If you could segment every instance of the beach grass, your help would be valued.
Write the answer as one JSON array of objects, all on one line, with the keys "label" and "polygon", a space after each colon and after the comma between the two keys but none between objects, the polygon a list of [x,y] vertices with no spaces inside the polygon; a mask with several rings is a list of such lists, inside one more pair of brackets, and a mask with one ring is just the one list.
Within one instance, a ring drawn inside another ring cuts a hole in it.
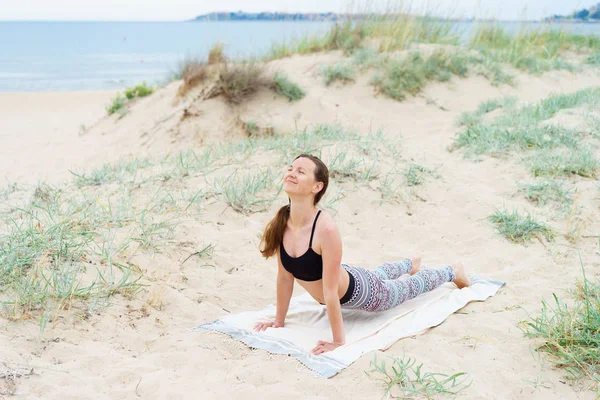
[{"label": "beach grass", "polygon": [[407,10],[403,10],[399,7],[390,7],[382,13],[373,13],[365,12],[363,17],[357,18],[348,17],[343,21],[338,21],[325,33],[318,35],[309,35],[283,42],[274,43],[266,56],[266,60],[270,60],[288,57],[295,54],[308,54],[327,51],[340,50],[346,55],[351,55],[365,47],[365,39],[375,39],[380,41],[377,50],[382,53],[406,49],[415,44],[424,43],[434,43],[455,45],[459,44],[459,35],[453,23],[449,20],[441,20],[437,18],[410,15]]},{"label": "beach grass", "polygon": [[391,360],[391,367],[387,367],[385,360],[378,361],[376,355],[371,363],[371,369],[364,372],[369,376],[383,383],[385,387],[385,396],[389,396],[392,391],[399,391],[402,398],[430,398],[441,395],[448,396],[452,396],[457,395],[467,389],[472,383],[467,381],[469,376],[464,372],[459,372],[451,375],[438,372],[424,372],[423,363],[417,364],[416,359],[408,357],[393,357]]},{"label": "beach grass", "polygon": [[540,240],[544,238],[548,241],[553,240],[556,235],[554,231],[549,226],[542,222],[537,220],[530,215],[522,215],[516,210],[511,211],[503,210],[496,210],[493,214],[488,217],[488,220],[495,225],[498,232],[513,243],[526,244],[535,238]]},{"label": "beach grass", "polygon": [[556,177],[573,175],[577,175],[587,178],[597,178],[600,165],[600,161],[590,149],[559,149],[550,151],[538,151],[533,153],[528,160],[529,169],[535,177]]},{"label": "beach grass", "polygon": [[458,126],[474,126],[482,122],[482,116],[499,109],[512,109],[516,103],[517,99],[511,96],[507,96],[509,97],[492,99],[483,102],[478,105],[475,111],[466,111],[462,113],[458,121]]},{"label": "beach grass", "polygon": [[355,72],[353,65],[349,62],[345,61],[341,61],[331,65],[322,65],[320,71],[324,84],[328,86],[335,82],[339,82],[343,83],[354,82]]},{"label": "beach grass", "polygon": [[111,102],[106,108],[108,115],[112,115],[116,113],[123,117],[127,112],[127,98],[121,94],[117,94],[111,101]]},{"label": "beach grass", "polygon": [[384,55],[382,55],[372,48],[360,48],[353,53],[352,57],[352,61],[355,66],[362,69],[374,67],[381,65],[386,59]]},{"label": "beach grass", "polygon": [[[486,104],[480,105],[477,111],[471,113],[463,114],[459,123],[465,126],[465,129],[459,132],[451,148],[465,148],[476,154],[497,154],[513,150],[548,149],[562,148],[577,149],[580,144],[581,133],[558,125],[543,123],[556,115],[559,111],[586,105],[591,106],[598,104],[600,88],[588,88],[573,93],[550,96],[537,103],[525,105],[517,109],[511,108],[511,112],[500,115],[490,122],[482,122],[482,112],[490,105]],[[536,166],[541,165],[547,152],[543,152],[537,157]],[[578,153],[577,157],[572,157],[575,163],[583,155]]]},{"label": "beach grass", "polygon": [[550,203],[554,203],[564,210],[568,210],[573,203],[573,194],[574,190],[565,188],[564,183],[554,180],[546,179],[532,183],[518,184],[518,192],[522,194],[530,202],[537,205],[544,206]]},{"label": "beach grass", "polygon": [[185,96],[189,91],[192,88],[207,80],[210,74],[209,69],[206,63],[197,58],[186,57],[180,64],[177,71],[174,75],[174,78],[184,80],[178,91],[180,96]]},{"label": "beach grass", "polygon": [[6,318],[13,320],[28,319],[37,315],[46,318],[61,310],[82,302],[88,308],[116,294],[133,295],[141,289],[139,282],[140,275],[124,263],[116,262],[115,252],[122,251],[130,240],[126,238],[120,247],[112,247],[114,237],[106,227],[107,219],[102,219],[99,224],[94,224],[94,213],[90,212],[92,205],[86,202],[78,202],[65,198],[64,192],[59,188],[43,184],[34,192],[29,207],[17,209],[17,215],[10,216],[4,220],[8,231],[0,236],[0,313]]},{"label": "beach grass", "polygon": [[139,97],[145,97],[150,95],[155,92],[155,88],[148,86],[145,81],[143,83],[129,87],[124,90],[124,95],[128,100],[132,100]]},{"label": "beach grass", "polygon": [[586,59],[586,63],[592,65],[600,65],[600,51],[594,51],[593,53],[589,55]]},{"label": "beach grass", "polygon": [[536,340],[539,344],[537,351],[549,353],[549,359],[553,365],[566,371],[568,378],[572,380],[585,380],[592,383],[590,389],[598,391],[600,383],[600,328],[600,282],[588,278],[580,256],[580,261],[582,272],[582,278],[571,292],[572,298],[566,301],[554,293],[551,301],[542,300],[542,307],[539,315],[523,322],[523,331],[526,336]]},{"label": "beach grass", "polygon": [[360,48],[366,33],[362,24],[347,19],[347,21],[338,21],[326,32],[322,34],[307,35],[282,42],[274,43],[265,57],[266,61],[288,57],[297,54],[303,55],[326,51],[341,50],[347,55],[351,55],[355,51]]},{"label": "beach grass", "polygon": [[406,179],[406,183],[408,187],[417,186],[424,184],[426,176],[434,175],[434,171],[420,164],[414,163],[409,163],[404,175]]},{"label": "beach grass", "polygon": [[560,69],[575,71],[576,67],[561,57],[568,51],[582,51],[599,50],[600,40],[594,36],[578,35],[559,29],[552,29],[545,27],[535,30],[522,30],[516,34],[509,34],[504,27],[493,24],[483,24],[474,32],[469,41],[469,46],[480,51],[485,56],[500,62],[506,63],[529,73],[538,74],[546,71]]},{"label": "beach grass", "polygon": [[260,87],[264,87],[268,86],[265,76],[265,69],[264,64],[254,61],[248,61],[240,63],[232,64],[227,63],[222,65],[217,82],[221,96],[222,94],[228,102],[234,104],[239,104],[257,91]]},{"label": "beach grass", "polygon": [[[159,158],[137,158],[104,165],[96,169],[72,172],[72,180],[61,187],[42,185],[32,191],[30,205],[2,214],[0,242],[0,303],[2,316],[15,320],[40,317],[42,327],[64,308],[84,310],[96,309],[110,304],[110,298],[118,294],[128,297],[138,295],[149,282],[143,271],[127,261],[132,254],[146,254],[153,257],[169,248],[181,223],[198,216],[208,204],[222,203],[236,212],[246,215],[267,210],[277,199],[282,187],[277,169],[290,162],[298,154],[306,152],[321,156],[331,167],[333,183],[339,187],[327,197],[327,206],[332,207],[350,192],[380,179],[380,170],[389,167],[378,160],[384,155],[398,158],[399,143],[378,131],[364,134],[340,125],[319,125],[312,128],[283,135],[265,137],[261,136],[209,145],[201,151],[195,150],[181,151]],[[267,153],[272,162],[250,169],[238,167],[262,160]],[[192,186],[188,183],[190,179],[197,179]]]},{"label": "beach grass", "polygon": [[306,92],[299,86],[294,82],[285,74],[281,72],[278,72],[274,74],[271,87],[279,94],[285,97],[292,102],[297,101],[305,97]]},{"label": "beach grass", "polygon": [[425,58],[420,52],[413,52],[405,58],[390,60],[374,78],[372,83],[378,91],[396,100],[403,100],[409,95],[417,95],[429,81],[448,81],[454,75],[462,77],[467,76],[469,59],[465,55],[458,53],[447,52],[443,50],[437,50],[432,54]]}]

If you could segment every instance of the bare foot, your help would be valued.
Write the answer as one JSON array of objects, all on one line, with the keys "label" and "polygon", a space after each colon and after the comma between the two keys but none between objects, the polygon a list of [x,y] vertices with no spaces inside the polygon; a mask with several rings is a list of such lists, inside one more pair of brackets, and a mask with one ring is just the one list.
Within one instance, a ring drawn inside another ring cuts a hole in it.
[{"label": "bare foot", "polygon": [[419,256],[411,258],[412,267],[410,273],[410,275],[414,275],[416,273],[420,271],[421,267],[421,258],[422,257]]},{"label": "bare foot", "polygon": [[454,281],[454,282],[459,289],[461,289],[465,287],[469,287],[471,284],[465,271],[464,267],[462,263],[456,263],[450,266],[455,271],[456,277]]}]

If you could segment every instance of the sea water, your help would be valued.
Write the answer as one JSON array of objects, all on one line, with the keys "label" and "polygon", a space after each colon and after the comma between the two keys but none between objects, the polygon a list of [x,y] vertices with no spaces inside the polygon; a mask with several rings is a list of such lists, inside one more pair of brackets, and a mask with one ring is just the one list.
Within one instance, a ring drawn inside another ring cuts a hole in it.
[{"label": "sea water", "polygon": [[[122,88],[145,81],[149,84],[165,83],[186,57],[204,58],[212,46],[218,42],[224,43],[226,55],[234,58],[259,57],[265,54],[274,42],[279,42],[308,34],[318,34],[326,32],[331,26],[331,22],[265,21],[236,21],[214,22],[0,22],[0,91],[6,92],[23,91],[52,91],[114,89]],[[562,27],[568,31],[584,34],[600,34],[600,24],[569,24]],[[457,31],[464,40],[476,25],[462,22],[457,24]],[[507,30],[515,31],[523,27],[522,23],[503,23]],[[529,24],[534,29],[538,24]]]}]

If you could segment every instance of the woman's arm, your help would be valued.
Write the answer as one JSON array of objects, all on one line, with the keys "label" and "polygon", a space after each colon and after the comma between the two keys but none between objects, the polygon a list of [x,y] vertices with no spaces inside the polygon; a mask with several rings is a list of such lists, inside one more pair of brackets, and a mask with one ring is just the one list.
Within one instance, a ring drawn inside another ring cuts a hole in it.
[{"label": "woman's arm", "polygon": [[324,298],[332,331],[334,345],[341,345],[345,344],[345,336],[339,296],[338,292],[339,284],[342,254],[342,241],[337,227],[333,221],[328,222],[330,223],[324,224],[322,232],[321,248],[323,263],[323,288]]},{"label": "woman's arm", "polygon": [[294,285],[294,278],[292,274],[285,270],[281,262],[279,252],[277,252],[278,265],[277,282],[277,293],[276,316],[275,321],[265,322],[260,322],[254,325],[254,331],[263,331],[270,327],[278,328],[284,326],[285,320],[289,307]]},{"label": "woman's arm", "polygon": [[280,255],[278,250],[277,255],[278,263],[277,288],[276,321],[283,326],[288,310],[293,291],[294,283],[294,276],[284,268],[281,261]]}]

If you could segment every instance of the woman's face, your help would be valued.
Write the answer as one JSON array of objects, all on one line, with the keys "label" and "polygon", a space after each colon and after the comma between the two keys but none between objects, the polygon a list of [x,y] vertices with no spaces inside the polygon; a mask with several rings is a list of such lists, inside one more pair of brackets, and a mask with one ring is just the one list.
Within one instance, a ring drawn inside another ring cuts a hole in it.
[{"label": "woman's face", "polygon": [[293,161],[293,163],[289,166],[284,176],[283,189],[289,195],[313,195],[319,192],[323,188],[323,183],[319,182],[316,182],[315,173],[316,165],[310,159],[301,157]]}]

